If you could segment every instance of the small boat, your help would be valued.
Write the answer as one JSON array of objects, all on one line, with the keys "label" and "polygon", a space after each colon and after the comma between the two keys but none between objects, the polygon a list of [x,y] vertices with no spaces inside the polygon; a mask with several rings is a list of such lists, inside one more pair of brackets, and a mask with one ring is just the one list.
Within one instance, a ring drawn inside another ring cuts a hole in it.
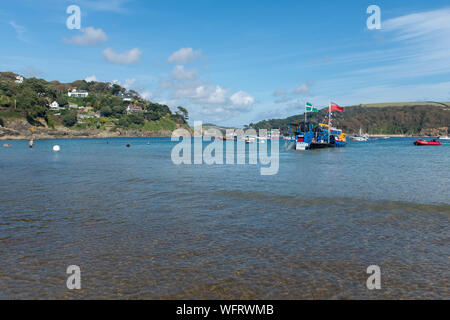
[{"label": "small boat", "polygon": [[450,141],[450,137],[448,136],[443,136],[438,139],[441,140]]},{"label": "small boat", "polygon": [[436,140],[438,139],[434,139],[430,141],[422,140],[416,140],[418,141],[414,142],[414,145],[419,146],[441,146],[442,144],[443,143]]},{"label": "small boat", "polygon": [[241,141],[245,141],[246,144],[254,143],[256,140],[256,138],[248,136],[245,136],[247,137],[241,139]]},{"label": "small boat", "polygon": [[353,138],[352,136],[352,141],[365,142],[369,140],[369,137],[366,136],[362,134],[362,128],[360,128],[359,134],[354,136]]}]

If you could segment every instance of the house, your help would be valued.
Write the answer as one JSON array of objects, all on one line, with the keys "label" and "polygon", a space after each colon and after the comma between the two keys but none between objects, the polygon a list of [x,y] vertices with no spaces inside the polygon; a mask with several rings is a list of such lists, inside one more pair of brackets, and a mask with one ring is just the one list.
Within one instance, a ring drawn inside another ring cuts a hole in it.
[{"label": "house", "polygon": [[129,93],[125,93],[121,92],[117,94],[117,97],[121,98],[124,101],[130,102],[133,101],[133,95]]},{"label": "house", "polygon": [[24,79],[22,76],[18,75],[16,77],[15,83],[19,83],[19,84],[23,83]]},{"label": "house", "polygon": [[87,113],[81,113],[77,114],[77,119],[80,123],[81,122],[85,119],[97,118],[97,119],[101,118],[101,117],[100,113],[96,112],[98,113],[93,112],[89,112]]},{"label": "house", "polygon": [[72,90],[68,92],[68,96],[70,97],[79,98],[84,98],[88,97],[89,94],[88,91],[84,90],[77,90],[77,88],[73,88]]},{"label": "house", "polygon": [[82,106],[81,108],[80,106],[78,112],[93,112],[94,110],[94,108],[90,106]]},{"label": "house", "polygon": [[71,109],[79,109],[79,106],[75,104],[70,104],[69,107]]},{"label": "house", "polygon": [[54,111],[58,111],[58,110],[62,109],[57,101],[55,101],[51,103],[50,106],[50,110]]},{"label": "house", "polygon": [[128,114],[135,113],[143,113],[144,111],[142,107],[134,105],[129,105],[126,110],[127,115]]}]

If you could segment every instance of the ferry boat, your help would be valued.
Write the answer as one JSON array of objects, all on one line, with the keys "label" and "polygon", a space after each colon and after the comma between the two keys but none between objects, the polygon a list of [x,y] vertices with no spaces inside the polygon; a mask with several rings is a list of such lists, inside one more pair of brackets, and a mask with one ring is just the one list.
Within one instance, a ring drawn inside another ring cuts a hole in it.
[{"label": "ferry boat", "polygon": [[329,130],[329,125],[321,123],[317,125],[312,123],[290,123],[290,130],[294,129],[293,133],[294,147],[295,150],[307,150],[340,147],[345,147],[347,143],[346,137],[342,130],[331,127]]},{"label": "ferry boat", "polygon": [[[314,108],[309,102],[305,104],[305,123],[289,123],[290,136],[294,138],[294,141],[289,148],[295,148],[295,150],[307,150],[327,148],[345,147],[347,144],[346,135],[339,129],[332,127],[333,111],[340,112],[344,112],[344,107],[341,107],[333,102],[330,102],[328,113],[322,123],[316,124],[307,122],[307,112],[309,111],[318,112],[318,108]],[[323,123],[328,119],[328,124]],[[294,134],[291,128],[295,129]]]}]

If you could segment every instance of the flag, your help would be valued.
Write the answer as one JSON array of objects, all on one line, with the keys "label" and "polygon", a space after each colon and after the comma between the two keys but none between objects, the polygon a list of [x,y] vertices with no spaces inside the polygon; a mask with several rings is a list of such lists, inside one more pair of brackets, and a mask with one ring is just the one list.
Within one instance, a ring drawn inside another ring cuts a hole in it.
[{"label": "flag", "polygon": [[340,106],[332,102],[331,101],[330,107],[331,111],[345,112],[344,111],[344,107],[340,107]]},{"label": "flag", "polygon": [[318,112],[318,109],[314,107],[311,103],[307,102],[306,105],[306,112]]}]

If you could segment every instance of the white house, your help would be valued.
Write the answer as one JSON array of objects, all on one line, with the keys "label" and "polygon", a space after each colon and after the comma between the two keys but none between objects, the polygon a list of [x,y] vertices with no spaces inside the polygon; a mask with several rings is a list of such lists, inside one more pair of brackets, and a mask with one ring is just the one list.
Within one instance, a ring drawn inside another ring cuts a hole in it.
[{"label": "white house", "polygon": [[136,113],[143,113],[144,111],[142,107],[134,105],[129,105],[126,110],[127,114]]},{"label": "white house", "polygon": [[97,112],[89,112],[87,113],[81,113],[77,114],[77,120],[81,122],[86,119],[97,118],[97,119],[101,118],[101,114]]},{"label": "white house", "polygon": [[23,83],[24,79],[22,76],[19,75],[17,76],[16,77],[15,83],[20,83],[18,84]]},{"label": "white house", "polygon": [[133,101],[133,95],[129,93],[125,93],[121,92],[120,93],[116,95],[124,101],[129,102]]},{"label": "white house", "polygon": [[57,111],[61,109],[59,103],[56,101],[55,101],[51,103],[50,106],[50,110],[52,110]]},{"label": "white house", "polygon": [[80,107],[79,106],[74,104],[70,104],[69,107],[71,109],[79,109]]},{"label": "white house", "polygon": [[78,90],[75,88],[72,89],[72,90],[68,92],[68,96],[70,97],[79,98],[84,98],[88,97],[89,94],[88,91],[84,90]]}]

